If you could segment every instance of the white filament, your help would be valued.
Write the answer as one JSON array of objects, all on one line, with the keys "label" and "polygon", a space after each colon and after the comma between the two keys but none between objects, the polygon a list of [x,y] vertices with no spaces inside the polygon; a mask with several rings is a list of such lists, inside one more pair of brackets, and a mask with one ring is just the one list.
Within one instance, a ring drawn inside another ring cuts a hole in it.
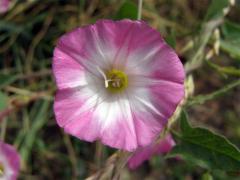
[{"label": "white filament", "polygon": [[108,86],[108,82],[111,80],[108,80],[104,72],[98,67],[97,68],[98,70],[101,75],[103,76],[105,84],[105,88],[108,88],[109,84]]}]

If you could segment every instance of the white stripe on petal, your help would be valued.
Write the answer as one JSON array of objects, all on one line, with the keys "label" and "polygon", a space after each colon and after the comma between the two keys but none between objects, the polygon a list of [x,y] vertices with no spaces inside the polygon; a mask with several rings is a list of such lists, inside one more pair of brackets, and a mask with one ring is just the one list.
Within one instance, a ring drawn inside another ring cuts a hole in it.
[{"label": "white stripe on petal", "polygon": [[128,84],[132,87],[130,88],[149,88],[149,86],[155,85],[159,85],[167,83],[169,84],[178,85],[182,85],[180,84],[182,83],[178,82],[171,81],[167,79],[155,79],[151,77],[146,76],[138,74],[128,74],[129,80],[130,83]]},{"label": "white stripe on petal", "polygon": [[[149,66],[147,69],[145,65],[150,62],[151,62],[152,58],[157,55],[158,52],[160,51],[164,44],[162,44],[162,46],[156,46],[154,47],[141,49],[131,53],[128,58],[127,64],[126,67],[127,72],[131,73],[133,71],[137,71],[139,66],[142,67],[141,69],[150,71]],[[142,75],[143,74],[145,73],[141,71]]]},{"label": "white stripe on petal", "polygon": [[162,117],[164,117],[164,116],[157,108],[156,110],[156,106],[155,108],[154,106],[150,101],[150,99],[145,96],[146,97],[142,96],[141,97],[135,96],[135,98],[147,108],[151,110],[153,112]]},{"label": "white stripe on petal", "polygon": [[98,105],[95,110],[94,115],[94,119],[98,120],[101,125],[102,132],[108,128],[112,125],[116,123],[117,119],[117,117],[121,116],[121,112],[122,113],[119,108],[118,102],[117,101],[111,102],[104,101],[104,102]]},{"label": "white stripe on petal", "polygon": [[99,67],[102,69],[108,69],[112,67],[114,57],[117,51],[117,49],[112,42],[111,43],[108,39],[104,39],[103,35],[102,37],[99,31],[103,30],[98,28],[100,27],[95,26],[93,27],[92,25],[91,30],[91,34],[89,37],[93,38],[88,40],[93,44],[86,44],[86,48],[88,52],[90,61],[93,62],[94,65]]},{"label": "white stripe on petal", "polygon": [[0,180],[7,180],[11,178],[11,177],[14,173],[14,172],[11,167],[6,157],[4,157],[4,155],[1,154],[3,154],[0,149],[0,163],[3,165],[4,171],[3,177],[0,177]]},{"label": "white stripe on petal", "polygon": [[[76,100],[85,98],[85,102],[81,102],[82,104],[80,105],[79,103],[79,107],[78,109],[72,112],[71,116],[66,119],[68,120],[63,123],[65,124],[61,124],[62,127],[65,126],[70,123],[75,119],[79,119],[77,118],[82,116],[81,115],[89,111],[93,111],[96,107],[104,101],[104,100],[101,96],[102,91],[97,92],[97,93],[92,91],[92,90],[85,86],[86,87],[81,87],[77,89],[75,93],[72,94],[72,96],[64,98],[59,104],[64,104],[64,106],[60,107],[59,106],[56,108],[60,109],[64,109],[63,112],[67,111],[66,107],[67,108],[69,108],[69,111],[73,111],[70,109],[74,108],[76,109],[76,104],[73,104],[73,101],[78,101]],[[71,99],[72,99],[72,101],[68,101]]]}]

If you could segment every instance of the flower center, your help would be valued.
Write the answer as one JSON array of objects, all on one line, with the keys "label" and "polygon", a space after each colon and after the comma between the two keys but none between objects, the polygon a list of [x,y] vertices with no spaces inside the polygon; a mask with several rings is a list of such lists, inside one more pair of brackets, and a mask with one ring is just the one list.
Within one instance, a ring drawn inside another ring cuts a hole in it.
[{"label": "flower center", "polygon": [[123,72],[115,69],[113,69],[109,71],[108,70],[106,74],[98,67],[97,68],[98,70],[101,75],[103,76],[104,80],[105,88],[109,90],[110,92],[115,93],[120,92],[127,88],[128,84],[128,79],[127,75]]},{"label": "flower center", "polygon": [[0,178],[3,177],[4,173],[4,167],[0,162]]},{"label": "flower center", "polygon": [[106,88],[111,92],[119,92],[125,89],[128,85],[128,79],[127,75],[123,72],[115,69],[111,69],[113,70],[107,72],[106,75],[107,80],[106,78],[107,83],[105,83]]}]

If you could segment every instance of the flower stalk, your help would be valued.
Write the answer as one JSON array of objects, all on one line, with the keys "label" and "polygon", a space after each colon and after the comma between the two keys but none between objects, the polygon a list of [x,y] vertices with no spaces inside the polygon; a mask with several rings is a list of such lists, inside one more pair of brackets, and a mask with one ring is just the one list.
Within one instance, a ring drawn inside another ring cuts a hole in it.
[{"label": "flower stalk", "polygon": [[142,14],[142,8],[143,0],[138,0],[138,12],[137,19],[140,20],[141,20]]}]

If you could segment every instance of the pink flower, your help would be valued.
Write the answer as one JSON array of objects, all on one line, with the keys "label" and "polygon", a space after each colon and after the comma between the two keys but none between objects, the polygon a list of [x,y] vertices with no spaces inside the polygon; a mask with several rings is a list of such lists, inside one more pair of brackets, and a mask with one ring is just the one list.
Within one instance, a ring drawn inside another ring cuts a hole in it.
[{"label": "pink flower", "polygon": [[16,180],[19,171],[20,165],[20,157],[14,147],[8,144],[6,144],[0,141],[0,179],[9,180]]},{"label": "pink flower", "polygon": [[139,166],[145,161],[149,160],[153,155],[162,154],[169,152],[175,144],[174,140],[172,139],[171,135],[169,135],[164,138],[164,139],[157,143],[152,144],[148,146],[138,150],[132,155],[128,161],[128,167],[131,169],[135,169]]},{"label": "pink flower", "polygon": [[129,151],[133,151],[140,147],[148,145],[155,140],[170,116],[172,115],[184,94],[184,89],[183,85],[184,77],[184,72],[183,67],[177,55],[164,41],[159,33],[142,21],[120,20],[122,21],[101,20],[95,24],[76,29],[61,37],[54,52],[53,65],[53,69],[58,89],[54,103],[54,111],[57,122],[66,132],[83,140],[90,141],[100,140],[102,143],[112,147]]},{"label": "pink flower", "polygon": [[0,0],[0,13],[6,13],[4,12],[8,11],[10,4],[9,0]]}]

